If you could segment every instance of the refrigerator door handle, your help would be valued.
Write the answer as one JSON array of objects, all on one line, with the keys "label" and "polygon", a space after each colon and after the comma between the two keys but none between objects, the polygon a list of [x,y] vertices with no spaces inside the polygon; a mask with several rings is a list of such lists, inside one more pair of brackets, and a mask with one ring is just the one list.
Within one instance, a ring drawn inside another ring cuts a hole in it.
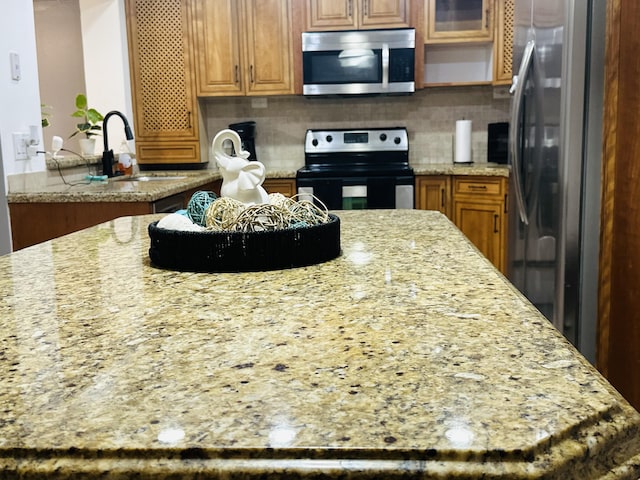
[{"label": "refrigerator door handle", "polygon": [[524,91],[532,62],[534,57],[535,45],[535,41],[531,40],[526,45],[518,72],[518,75],[513,77],[513,81],[510,91],[514,96],[512,103],[510,128],[509,135],[509,146],[514,184],[514,192],[519,215],[522,222],[526,225],[528,225],[527,211],[524,198],[523,189],[520,176],[520,149],[521,141],[519,133],[519,123],[524,95]]}]

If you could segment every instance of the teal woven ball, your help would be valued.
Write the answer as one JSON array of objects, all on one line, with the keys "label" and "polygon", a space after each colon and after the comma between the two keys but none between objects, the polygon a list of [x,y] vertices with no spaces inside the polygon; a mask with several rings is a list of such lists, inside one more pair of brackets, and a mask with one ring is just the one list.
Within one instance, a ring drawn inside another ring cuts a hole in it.
[{"label": "teal woven ball", "polygon": [[215,193],[210,191],[196,191],[192,196],[187,205],[187,216],[196,224],[202,226],[206,226],[205,212],[211,203],[216,200],[217,197]]}]

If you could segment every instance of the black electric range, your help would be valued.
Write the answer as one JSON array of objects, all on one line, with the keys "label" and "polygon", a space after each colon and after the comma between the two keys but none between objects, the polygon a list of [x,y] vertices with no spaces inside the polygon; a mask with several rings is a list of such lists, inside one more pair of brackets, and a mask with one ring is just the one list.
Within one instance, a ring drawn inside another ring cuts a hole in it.
[{"label": "black electric range", "polygon": [[390,128],[307,130],[305,138],[305,166],[297,171],[296,179],[299,198],[312,199],[330,209],[378,209],[414,208],[414,174],[409,164],[409,147],[407,130],[403,127]]}]

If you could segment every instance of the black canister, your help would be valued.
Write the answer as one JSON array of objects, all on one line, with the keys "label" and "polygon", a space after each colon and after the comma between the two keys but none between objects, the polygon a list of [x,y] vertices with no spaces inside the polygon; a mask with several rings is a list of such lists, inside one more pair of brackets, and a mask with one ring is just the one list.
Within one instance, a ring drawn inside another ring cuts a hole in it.
[{"label": "black canister", "polygon": [[238,123],[230,124],[228,128],[237,132],[241,139],[242,149],[250,153],[248,160],[256,161],[257,159],[255,148],[255,133],[256,121],[247,121]]},{"label": "black canister", "polygon": [[501,122],[499,123],[492,123],[488,124],[488,142],[487,161],[502,164],[507,164],[508,160],[508,147],[509,123],[505,122]]}]

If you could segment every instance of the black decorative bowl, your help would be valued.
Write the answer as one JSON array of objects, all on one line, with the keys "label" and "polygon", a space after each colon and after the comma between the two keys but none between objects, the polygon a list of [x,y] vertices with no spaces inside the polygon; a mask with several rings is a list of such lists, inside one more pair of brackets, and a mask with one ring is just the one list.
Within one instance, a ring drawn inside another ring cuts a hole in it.
[{"label": "black decorative bowl", "polygon": [[149,224],[148,231],[151,240],[149,254],[152,264],[158,267],[174,270],[201,272],[232,272],[261,271],[290,268],[321,263],[340,256],[340,219],[335,215],[329,213],[329,222],[315,226],[259,232],[189,232],[157,228],[157,221]]}]

